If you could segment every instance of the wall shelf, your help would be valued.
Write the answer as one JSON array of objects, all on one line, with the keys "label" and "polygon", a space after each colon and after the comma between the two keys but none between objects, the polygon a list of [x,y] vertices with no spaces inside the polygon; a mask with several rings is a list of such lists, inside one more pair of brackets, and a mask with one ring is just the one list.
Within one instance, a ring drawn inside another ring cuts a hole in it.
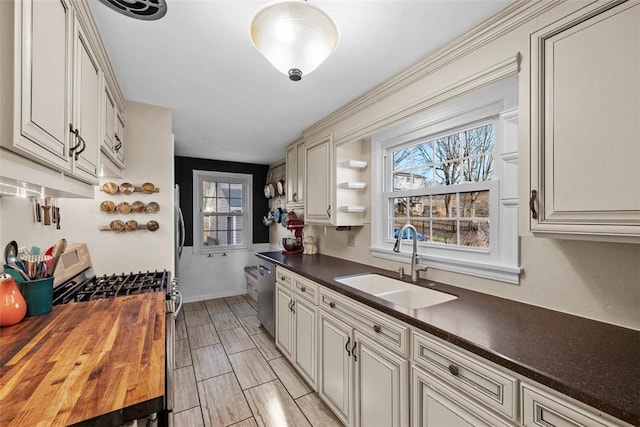
[{"label": "wall shelf", "polygon": [[362,169],[366,168],[368,164],[366,161],[352,160],[347,160],[342,162],[342,166],[353,169]]},{"label": "wall shelf", "polygon": [[361,213],[365,212],[366,208],[365,206],[342,206],[338,209],[343,212],[348,213]]},{"label": "wall shelf", "polygon": [[363,189],[366,187],[366,183],[364,182],[350,181],[348,182],[344,182],[340,184],[340,187],[346,189]]}]

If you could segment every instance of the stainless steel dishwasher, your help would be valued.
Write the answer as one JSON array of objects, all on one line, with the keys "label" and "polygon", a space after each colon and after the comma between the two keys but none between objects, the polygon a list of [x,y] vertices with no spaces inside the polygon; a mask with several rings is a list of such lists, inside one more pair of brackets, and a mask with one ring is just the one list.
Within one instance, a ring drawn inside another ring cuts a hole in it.
[{"label": "stainless steel dishwasher", "polygon": [[272,337],[275,337],[274,312],[275,285],[276,279],[275,264],[271,263],[259,258],[258,261],[257,299],[257,305],[258,319],[262,325]]}]

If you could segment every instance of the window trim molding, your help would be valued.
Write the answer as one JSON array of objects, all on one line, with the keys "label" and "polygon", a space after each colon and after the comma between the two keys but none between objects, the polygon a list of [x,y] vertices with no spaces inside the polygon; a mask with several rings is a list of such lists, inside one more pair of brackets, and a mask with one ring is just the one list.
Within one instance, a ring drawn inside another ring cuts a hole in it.
[{"label": "window trim molding", "polygon": [[[494,146],[494,168],[496,179],[491,182],[491,189],[494,193],[490,200],[491,209],[498,213],[490,217],[491,225],[491,246],[488,251],[475,251],[453,246],[449,247],[419,246],[418,251],[420,258],[430,267],[518,285],[522,269],[519,264],[519,241],[517,223],[518,202],[517,197],[517,166],[518,162],[517,141],[518,112],[517,99],[512,96],[519,89],[515,76],[481,88],[474,92],[433,107],[427,111],[373,136],[371,155],[371,245],[369,249],[372,256],[405,263],[411,262],[411,253],[403,250],[411,245],[404,245],[401,253],[392,252],[393,243],[386,234],[386,219],[389,160],[385,158],[390,148],[410,144],[438,132],[494,116],[494,135],[500,146]],[[452,186],[452,192],[458,191]]]},{"label": "window trim molding", "polygon": [[[192,169],[193,181],[193,254],[208,254],[229,252],[236,251],[251,251],[253,243],[253,220],[252,216],[253,206],[253,190],[252,186],[253,176],[250,174],[226,172],[200,170]],[[243,191],[243,205],[245,208],[242,215],[235,215],[242,217],[245,223],[245,227],[243,231],[245,244],[241,245],[209,246],[204,246],[200,240],[203,233],[204,233],[202,220],[202,205],[201,182],[205,180],[224,180],[225,182],[238,183],[242,184],[245,191]]]}]

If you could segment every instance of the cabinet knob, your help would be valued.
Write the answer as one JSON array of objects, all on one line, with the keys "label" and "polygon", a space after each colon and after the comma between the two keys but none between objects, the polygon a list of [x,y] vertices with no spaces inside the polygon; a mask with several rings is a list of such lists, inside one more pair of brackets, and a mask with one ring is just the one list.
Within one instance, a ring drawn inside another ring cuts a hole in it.
[{"label": "cabinet knob", "polygon": [[304,286],[303,286],[299,289],[303,292],[307,291],[306,290],[306,287]]},{"label": "cabinet knob", "polygon": [[335,304],[334,302],[330,302],[329,305],[331,308],[335,308]]},{"label": "cabinet knob", "polygon": [[452,375],[457,376],[459,375],[459,368],[457,366],[453,365],[449,365],[448,369]]},{"label": "cabinet knob", "polygon": [[531,212],[531,216],[534,220],[538,218],[538,214],[535,208],[535,203],[537,196],[537,190],[532,190],[530,199],[529,203],[529,207]]},{"label": "cabinet knob", "polygon": [[376,333],[380,333],[381,331],[381,327],[378,325],[374,325],[373,328]]}]

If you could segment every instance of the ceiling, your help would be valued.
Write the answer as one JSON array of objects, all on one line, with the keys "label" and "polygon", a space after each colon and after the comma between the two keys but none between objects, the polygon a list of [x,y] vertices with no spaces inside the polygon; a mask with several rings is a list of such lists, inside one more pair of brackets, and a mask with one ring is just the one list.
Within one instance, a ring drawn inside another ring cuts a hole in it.
[{"label": "ceiling", "polygon": [[89,1],[125,99],[167,107],[172,110],[176,155],[263,164],[270,164],[284,157],[285,146],[300,137],[303,130],[473,27],[509,4],[511,0],[309,0],[333,16],[340,28],[341,40],[334,54],[313,72],[294,82],[276,70],[253,46],[249,37],[249,25],[253,16],[267,1],[241,0],[167,0],[168,10],[162,20],[143,21],[119,14],[95,0]]}]

